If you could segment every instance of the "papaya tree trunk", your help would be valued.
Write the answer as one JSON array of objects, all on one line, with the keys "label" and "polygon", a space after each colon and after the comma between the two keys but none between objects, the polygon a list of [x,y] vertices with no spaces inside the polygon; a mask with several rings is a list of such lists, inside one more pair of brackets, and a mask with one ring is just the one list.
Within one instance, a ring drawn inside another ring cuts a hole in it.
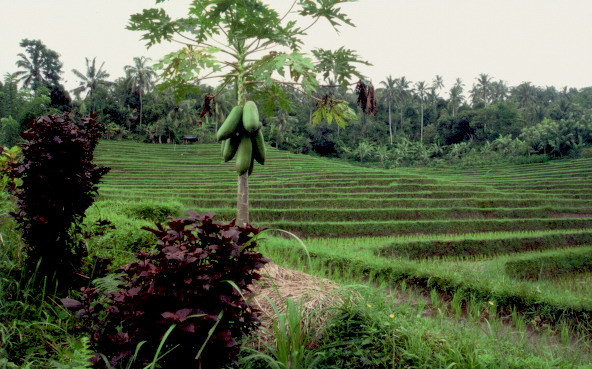
[{"label": "papaya tree trunk", "polygon": [[[248,176],[248,172],[238,177],[237,190],[237,211],[236,224],[240,226],[244,226],[249,223],[249,199]],[[237,105],[244,105],[246,92],[245,89],[245,73],[244,69],[245,57],[242,53],[242,49],[239,55],[238,66],[239,72],[236,78],[237,96]]]},{"label": "papaya tree trunk", "polygon": [[243,226],[249,223],[249,202],[248,173],[243,173],[245,174],[239,176],[237,186],[238,190],[237,197],[237,225]]}]

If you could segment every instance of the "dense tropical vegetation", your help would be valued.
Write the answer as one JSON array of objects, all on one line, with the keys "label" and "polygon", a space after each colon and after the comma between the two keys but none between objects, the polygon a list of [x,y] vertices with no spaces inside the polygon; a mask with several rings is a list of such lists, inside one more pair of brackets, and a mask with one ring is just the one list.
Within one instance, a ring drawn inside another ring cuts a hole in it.
[{"label": "dense tropical vegetation", "polygon": [[[324,74],[328,85],[322,91],[344,100],[357,112],[357,118],[342,126],[324,121],[313,125],[315,100],[295,86],[279,85],[270,90],[269,94],[254,94],[253,98],[261,108],[264,135],[271,146],[297,153],[312,153],[364,162],[373,162],[385,167],[408,165],[423,165],[443,159],[455,163],[464,158],[515,158],[541,155],[550,158],[579,155],[592,139],[592,88],[542,87],[525,82],[513,87],[486,74],[481,74],[472,81],[457,80],[447,89],[441,76],[435,76],[433,82],[419,81],[414,83],[405,77],[386,76],[376,87],[378,109],[376,115],[366,115],[356,106],[357,98],[353,87],[346,88],[323,59],[316,59],[317,72]],[[18,71],[6,74],[0,86],[0,142],[9,146],[15,143],[17,131],[24,131],[26,122],[36,116],[47,113],[70,110],[86,113],[97,112],[99,120],[106,124],[105,139],[128,139],[142,142],[181,143],[184,136],[195,136],[200,143],[214,142],[215,130],[237,101],[231,85],[215,86],[201,82],[192,83],[182,92],[158,82],[157,71],[146,57],[136,57],[125,69],[125,76],[111,81],[104,62],[87,58],[85,72],[74,70],[79,79],[79,86],[72,91],[73,101],[60,83],[61,65],[58,54],[39,41],[22,40],[25,54],[19,54]],[[216,108],[212,117],[200,116],[206,94],[216,94]],[[344,64],[331,66],[340,69],[354,62],[362,62],[359,58],[348,59],[336,51],[331,57]],[[357,74],[350,72],[350,78]]]}]

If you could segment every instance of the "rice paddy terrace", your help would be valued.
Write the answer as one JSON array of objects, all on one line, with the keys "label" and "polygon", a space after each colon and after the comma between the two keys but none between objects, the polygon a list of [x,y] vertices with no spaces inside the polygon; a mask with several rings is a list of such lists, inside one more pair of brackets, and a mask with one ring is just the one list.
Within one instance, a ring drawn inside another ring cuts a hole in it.
[{"label": "rice paddy terrace", "polygon": [[[507,231],[575,229],[592,229],[592,160],[587,159],[518,166],[464,170],[442,169],[417,169],[381,170],[362,168],[340,162],[270,150],[268,165],[256,166],[254,175],[250,178],[251,220],[255,224],[287,229],[309,237],[379,236],[413,234],[441,234]],[[236,204],[236,177],[232,163],[222,163],[218,145],[175,146],[103,142],[98,149],[98,161],[112,167],[100,190],[101,198],[124,200],[151,199],[155,200],[176,199],[188,208],[213,211],[225,218],[233,218]]]},{"label": "rice paddy terrace", "polygon": [[[357,167],[344,162],[288,153],[269,149],[266,166],[257,166],[250,180],[251,222],[257,225],[288,230],[304,238],[313,258],[324,265],[380,278],[388,274],[388,280],[409,280],[445,290],[464,289],[485,298],[506,299],[509,304],[545,306],[546,312],[556,317],[589,314],[592,310],[592,245],[592,158],[510,166],[474,167],[469,169],[445,168],[407,168],[385,170]],[[224,219],[234,218],[236,199],[236,176],[233,163],[222,163],[219,145],[156,145],[120,142],[102,142],[97,149],[97,161],[112,168],[100,188],[100,198],[114,200],[178,200],[188,209],[214,212]],[[277,240],[277,248],[291,249],[289,240]]]},{"label": "rice paddy terrace", "polygon": [[[463,170],[443,169],[415,169],[381,170],[356,167],[346,163],[270,150],[266,166],[256,166],[254,175],[250,177],[251,221],[256,224],[287,229],[308,237],[380,236],[430,234],[450,234],[501,231],[592,229],[592,159],[553,162],[519,166]],[[215,212],[226,219],[234,216],[236,200],[236,177],[232,163],[222,163],[219,147],[215,145],[168,146],[104,141],[97,150],[98,161],[112,168],[100,190],[101,198],[123,200],[178,200],[188,208]]]}]

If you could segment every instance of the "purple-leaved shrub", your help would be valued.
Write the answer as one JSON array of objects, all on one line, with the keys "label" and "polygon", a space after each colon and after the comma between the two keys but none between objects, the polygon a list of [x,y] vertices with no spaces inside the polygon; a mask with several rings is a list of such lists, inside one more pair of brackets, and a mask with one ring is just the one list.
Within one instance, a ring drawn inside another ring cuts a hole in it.
[{"label": "purple-leaved shrub", "polygon": [[29,128],[20,135],[27,141],[22,145],[23,161],[12,170],[13,177],[21,179],[19,186],[14,190],[17,197],[17,210],[13,215],[22,231],[26,246],[27,264],[32,271],[38,268],[37,272],[42,276],[57,277],[63,287],[75,285],[85,252],[85,246],[75,240],[86,209],[93,203],[100,179],[109,169],[92,164],[94,150],[103,130],[103,125],[95,120],[96,116],[80,117],[72,112],[68,114],[41,116],[28,123]]},{"label": "purple-leaved shrub", "polygon": [[[116,271],[125,275],[120,278],[122,288],[116,292],[103,292],[96,289],[85,289],[80,302],[72,299],[61,300],[65,306],[75,311],[82,323],[80,328],[91,333],[91,346],[99,354],[104,355],[112,366],[124,363],[132,356],[140,342],[145,341],[136,358],[134,368],[142,368],[152,360],[159,344],[170,327],[176,325],[166,340],[161,353],[173,350],[157,363],[164,368],[221,368],[235,361],[239,350],[238,339],[259,326],[258,311],[248,304],[251,283],[261,276],[256,272],[269,261],[256,251],[256,242],[254,238],[261,230],[249,225],[241,227],[232,222],[228,224],[213,221],[211,212],[200,215],[191,212],[189,217],[169,220],[166,228],[157,222],[157,229],[144,228],[155,234],[159,240],[155,248],[145,249],[135,254],[136,260]],[[97,356],[95,362],[96,368],[105,368],[104,361]],[[205,342],[205,348],[198,359],[195,358]]]}]

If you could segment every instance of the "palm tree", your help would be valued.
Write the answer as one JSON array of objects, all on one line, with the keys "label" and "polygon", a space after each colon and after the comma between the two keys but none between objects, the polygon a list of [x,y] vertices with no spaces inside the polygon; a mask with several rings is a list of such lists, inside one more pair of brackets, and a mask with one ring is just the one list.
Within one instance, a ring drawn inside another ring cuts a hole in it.
[{"label": "palm tree", "polygon": [[537,91],[536,87],[529,82],[525,82],[517,86],[512,89],[511,94],[512,98],[517,102],[519,108],[530,123],[535,123],[538,114],[535,103],[536,99]]},{"label": "palm tree", "polygon": [[471,100],[472,106],[475,107],[482,102],[482,94],[480,88],[475,84],[474,83],[469,93]]},{"label": "palm tree", "polygon": [[477,84],[476,86],[481,95],[480,97],[486,106],[487,106],[490,93],[491,85],[491,79],[488,74],[481,73],[476,79],[477,79]]},{"label": "palm tree", "polygon": [[[400,125],[402,128],[403,120],[403,113],[407,102],[410,96],[410,82],[404,76],[395,80],[396,89],[395,98],[399,107],[400,113]],[[394,132],[396,133],[396,124]]]},{"label": "palm tree", "polygon": [[387,103],[388,107],[389,132],[390,136],[390,144],[393,145],[393,137],[392,114],[392,104],[393,100],[396,90],[396,80],[389,75],[386,79],[386,81],[381,81],[380,84],[384,86],[384,97]]},{"label": "palm tree", "polygon": [[456,114],[458,108],[462,102],[464,98],[462,94],[463,90],[461,85],[456,84],[450,89],[450,93],[449,103],[451,107],[452,114],[453,118]]},{"label": "palm tree", "polygon": [[464,88],[465,84],[463,82],[461,78],[456,78],[454,86],[450,89],[450,96],[449,103],[451,106],[452,114],[453,118],[456,114],[458,109],[464,100],[464,94],[463,96]]},{"label": "palm tree", "polygon": [[432,89],[433,87],[436,91],[437,92],[444,87],[443,78],[442,76],[438,75],[436,75],[432,83]]},{"label": "palm tree", "polygon": [[500,81],[492,82],[490,86],[491,94],[491,98],[492,102],[502,102],[506,100],[508,96],[509,92],[509,90],[505,82],[501,80]]},{"label": "palm tree", "polygon": [[436,111],[436,104],[438,99],[438,95],[435,87],[431,87],[427,89],[427,95],[426,93],[427,100],[429,100],[431,102],[433,110]]},{"label": "palm tree", "polygon": [[24,69],[15,73],[16,76],[20,77],[19,79],[22,83],[24,88],[30,87],[34,90],[43,85],[44,79],[42,73],[42,50],[38,48],[32,48],[30,58],[22,53],[17,54],[20,59],[16,62],[18,67]]},{"label": "palm tree", "polygon": [[101,87],[107,87],[113,83],[106,80],[109,76],[107,72],[103,70],[104,61],[98,69],[96,67],[96,56],[91,63],[87,57],[86,59],[86,75],[73,68],[72,72],[81,80],[78,87],[71,91],[80,99],[80,94],[86,91],[86,95],[91,101],[91,112],[95,113],[94,95],[97,89]]},{"label": "palm tree", "polygon": [[420,102],[420,109],[421,113],[420,114],[421,118],[420,129],[420,142],[423,142],[423,134],[424,116],[423,111],[424,107],[423,105],[425,100],[425,96],[427,91],[427,87],[425,82],[424,81],[420,81],[415,84],[415,89]]},{"label": "palm tree", "polygon": [[294,116],[291,116],[287,111],[283,110],[278,110],[272,117],[268,118],[269,126],[270,124],[270,135],[275,133],[275,144],[276,148],[283,144],[286,131],[288,126],[298,123],[298,119]]},{"label": "palm tree", "polygon": [[545,89],[540,91],[539,100],[539,104],[540,103],[546,107],[547,107],[554,102],[558,100],[559,96],[559,92],[557,90],[554,86],[546,86]]},{"label": "palm tree", "polygon": [[512,96],[518,104],[519,108],[525,108],[531,104],[535,101],[535,97],[536,91],[534,86],[532,86],[530,82],[525,82],[517,86],[512,89]]},{"label": "palm tree", "polygon": [[438,97],[438,91],[444,87],[443,78],[442,76],[438,75],[437,74],[432,82],[432,86],[429,92],[429,96],[430,100],[432,103],[433,108],[436,109],[436,104]]},{"label": "palm tree", "polygon": [[140,102],[139,121],[139,125],[142,126],[143,110],[143,93],[152,89],[154,85],[153,79],[156,75],[155,71],[149,66],[146,64],[152,59],[141,56],[143,57],[134,57],[134,66],[128,65],[124,67],[132,93],[138,92]]},{"label": "palm tree", "polygon": [[22,53],[17,54],[20,59],[16,62],[17,66],[22,69],[15,74],[20,77],[24,88],[30,88],[34,91],[42,86],[46,86],[51,89],[51,88],[59,85],[62,64],[59,59],[59,54],[53,50],[48,48],[39,40],[32,40],[24,39],[20,42],[20,46],[25,48],[28,57]]}]

